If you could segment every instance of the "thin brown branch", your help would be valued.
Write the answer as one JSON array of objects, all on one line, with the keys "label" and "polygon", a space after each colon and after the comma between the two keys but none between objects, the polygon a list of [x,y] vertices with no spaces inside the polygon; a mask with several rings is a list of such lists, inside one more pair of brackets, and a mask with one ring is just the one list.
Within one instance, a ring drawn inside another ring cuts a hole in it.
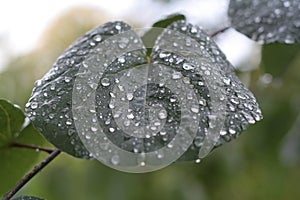
[{"label": "thin brown branch", "polygon": [[19,183],[10,191],[4,196],[2,200],[8,200],[12,198],[23,186],[27,183],[38,173],[46,166],[56,157],[60,154],[61,151],[57,149],[55,149],[46,159],[39,164],[34,167],[34,169],[21,179]]},{"label": "thin brown branch", "polygon": [[50,149],[42,147],[32,145],[28,144],[15,143],[15,142],[11,144],[11,147],[25,148],[37,150],[35,151],[43,151],[50,154],[54,151],[54,149]]},{"label": "thin brown branch", "polygon": [[212,38],[218,35],[219,34],[224,32],[230,28],[232,27],[226,27],[222,29],[215,32],[211,34],[210,33],[210,37],[212,37]]}]

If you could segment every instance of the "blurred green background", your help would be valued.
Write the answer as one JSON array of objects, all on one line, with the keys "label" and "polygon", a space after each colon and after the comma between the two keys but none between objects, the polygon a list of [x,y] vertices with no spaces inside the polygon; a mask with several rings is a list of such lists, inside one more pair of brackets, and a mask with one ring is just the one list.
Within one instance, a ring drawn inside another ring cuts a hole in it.
[{"label": "blurred green background", "polygon": [[[173,200],[217,200],[221,199],[240,200],[266,199],[279,200],[295,200],[300,198],[300,45],[287,45],[273,44],[266,45],[263,49],[261,66],[256,70],[251,72],[251,82],[249,86],[260,104],[264,117],[262,121],[252,126],[237,139],[215,150],[199,164],[191,163],[177,163],[158,171],[144,174],[127,174],[109,168],[96,161],[90,161],[77,159],[65,154],[61,155],[31,181],[19,194],[26,194],[40,197],[50,200],[97,200],[101,199],[110,200],[148,200],[152,199]],[[73,9],[58,17],[44,33],[39,46],[25,55],[13,58],[0,74],[0,98],[5,98],[23,107],[30,96],[35,80],[39,79],[49,70],[56,59],[75,39],[94,27],[107,21],[107,17],[97,10],[81,7]],[[46,154],[37,151],[41,158],[45,158]]]}]

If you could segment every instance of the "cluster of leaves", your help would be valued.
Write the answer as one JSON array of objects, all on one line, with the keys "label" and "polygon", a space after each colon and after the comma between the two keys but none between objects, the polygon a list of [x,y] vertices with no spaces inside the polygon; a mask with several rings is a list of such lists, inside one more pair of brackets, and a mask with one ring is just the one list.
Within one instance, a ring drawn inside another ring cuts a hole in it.
[{"label": "cluster of leaves", "polygon": [[[16,148],[17,144],[32,144],[38,146],[43,146],[45,142],[33,125],[53,144],[60,149],[74,156],[86,158],[90,156],[78,137],[74,127],[73,128],[64,121],[61,126],[57,126],[61,120],[60,116],[71,116],[71,100],[72,82],[65,77],[73,77],[78,71],[75,70],[76,65],[81,65],[84,58],[92,52],[93,48],[92,41],[97,42],[103,42],[105,38],[120,33],[115,27],[121,23],[119,22],[106,24],[88,33],[84,36],[76,41],[60,58],[56,63],[53,68],[42,80],[38,82],[34,90],[33,95],[27,106],[27,114],[33,123],[27,121],[23,112],[16,106],[5,100],[0,100],[0,159],[6,161],[1,165],[0,176],[0,180],[7,180],[6,185],[0,187],[0,194],[3,193],[13,186],[32,166],[39,157],[33,150],[22,148]],[[255,40],[264,43],[282,42],[285,43],[296,43],[300,42],[300,17],[298,14],[300,9],[298,0],[288,1],[250,1],[230,0],[229,14],[234,28]],[[231,88],[233,94],[238,91],[250,98],[250,103],[253,102],[254,113],[239,107],[234,108],[236,113],[245,113],[251,116],[255,119],[255,115],[260,115],[259,110],[254,98],[250,92],[242,86],[240,82],[234,73],[232,67],[215,43],[204,38],[210,38],[203,30],[199,28],[177,20],[183,20],[185,16],[179,15],[175,15],[154,24],[153,27],[158,27],[172,29],[180,31],[182,27],[187,27],[191,31],[195,27],[197,33],[202,34],[200,38],[194,37],[199,43],[205,41],[206,53],[208,52],[210,59],[219,59],[217,63],[212,62],[208,63],[213,70],[218,67],[224,71],[224,76],[231,81],[240,88]],[[163,37],[163,32],[155,32],[153,28],[143,36],[142,40],[146,46],[154,46],[156,40]],[[158,59],[161,52],[156,52],[148,48],[146,52],[141,52],[140,57],[144,61],[140,63],[145,63],[150,55],[152,60]],[[192,149],[184,160],[193,160],[197,156],[197,152]],[[122,23],[121,30],[130,30],[131,28],[127,25]],[[11,166],[20,166],[17,171],[11,171]],[[234,125],[241,127],[242,121],[237,120]],[[21,197],[17,199],[40,199],[33,197]],[[245,129],[240,128],[234,130],[237,134]],[[53,120],[49,120],[49,114],[54,113]],[[128,68],[133,66],[138,63],[131,62]],[[232,140],[224,138],[224,141],[220,141],[219,145],[228,140]],[[98,41],[96,35],[100,35],[102,39]],[[232,94],[230,93],[226,95],[229,99]],[[218,51],[218,54],[214,54],[213,51]],[[161,42],[167,42],[168,38]],[[53,90],[53,82],[56,87]],[[205,91],[202,87],[199,91]],[[252,123],[248,121],[245,125]],[[190,34],[184,31],[183,34]],[[165,62],[162,58],[161,62]],[[60,95],[56,94],[60,91]]]}]

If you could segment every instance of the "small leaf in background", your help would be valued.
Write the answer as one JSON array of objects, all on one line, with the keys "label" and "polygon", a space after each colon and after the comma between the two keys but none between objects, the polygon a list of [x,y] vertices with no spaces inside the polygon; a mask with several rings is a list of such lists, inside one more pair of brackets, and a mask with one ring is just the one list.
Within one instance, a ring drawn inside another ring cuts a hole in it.
[{"label": "small leaf in background", "polygon": [[12,200],[43,200],[45,199],[37,198],[39,197],[29,196],[23,196],[15,198]]},{"label": "small leaf in background", "polygon": [[266,73],[270,73],[273,77],[279,78],[283,76],[288,69],[295,60],[299,54],[300,52],[300,44],[291,44],[293,45],[282,44],[274,43],[276,44],[271,44],[263,45],[262,54],[263,59],[263,63],[262,63]]},{"label": "small leaf in background", "polygon": [[1,143],[0,150],[0,160],[5,162],[1,162],[0,167],[0,196],[5,193],[15,185],[37,162],[40,155],[34,150],[30,149],[18,148],[9,146],[14,142],[25,144],[31,144],[39,146],[43,145],[45,142],[41,135],[35,129],[31,123],[27,123],[28,121],[25,122],[25,116],[23,112],[17,107],[9,102],[5,100],[0,100],[0,125],[1,123],[0,130]]},{"label": "small leaf in background", "polygon": [[262,43],[272,43],[276,42],[292,44],[291,43],[300,43],[300,0],[262,0],[256,1],[244,0],[230,0],[229,9],[229,16],[231,20],[232,26],[242,33],[253,39]]},{"label": "small leaf in background", "polygon": [[20,131],[24,122],[25,117],[23,113],[19,108],[5,100],[0,100],[0,147],[2,147],[8,144],[16,138],[20,133]]}]

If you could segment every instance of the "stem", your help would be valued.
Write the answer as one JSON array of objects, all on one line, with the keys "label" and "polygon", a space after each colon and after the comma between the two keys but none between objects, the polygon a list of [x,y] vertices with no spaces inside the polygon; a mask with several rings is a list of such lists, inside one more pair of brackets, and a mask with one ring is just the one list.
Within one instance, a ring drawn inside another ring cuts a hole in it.
[{"label": "stem", "polygon": [[210,35],[211,38],[212,36],[212,38],[216,36],[221,33],[225,32],[227,29],[231,28],[232,27],[226,27],[222,29],[215,32]]},{"label": "stem", "polygon": [[56,157],[59,155],[61,151],[57,149],[54,149],[51,154],[43,161],[39,164],[35,166],[33,170],[30,172],[22,179],[20,181],[15,187],[4,196],[2,200],[8,200],[12,198],[24,185],[28,182],[39,172],[46,166]]},{"label": "stem", "polygon": [[54,150],[55,149],[50,149],[37,146],[27,144],[15,143],[15,142],[10,145],[13,147],[26,148],[33,149],[37,151],[43,151],[49,154],[51,154]]}]

